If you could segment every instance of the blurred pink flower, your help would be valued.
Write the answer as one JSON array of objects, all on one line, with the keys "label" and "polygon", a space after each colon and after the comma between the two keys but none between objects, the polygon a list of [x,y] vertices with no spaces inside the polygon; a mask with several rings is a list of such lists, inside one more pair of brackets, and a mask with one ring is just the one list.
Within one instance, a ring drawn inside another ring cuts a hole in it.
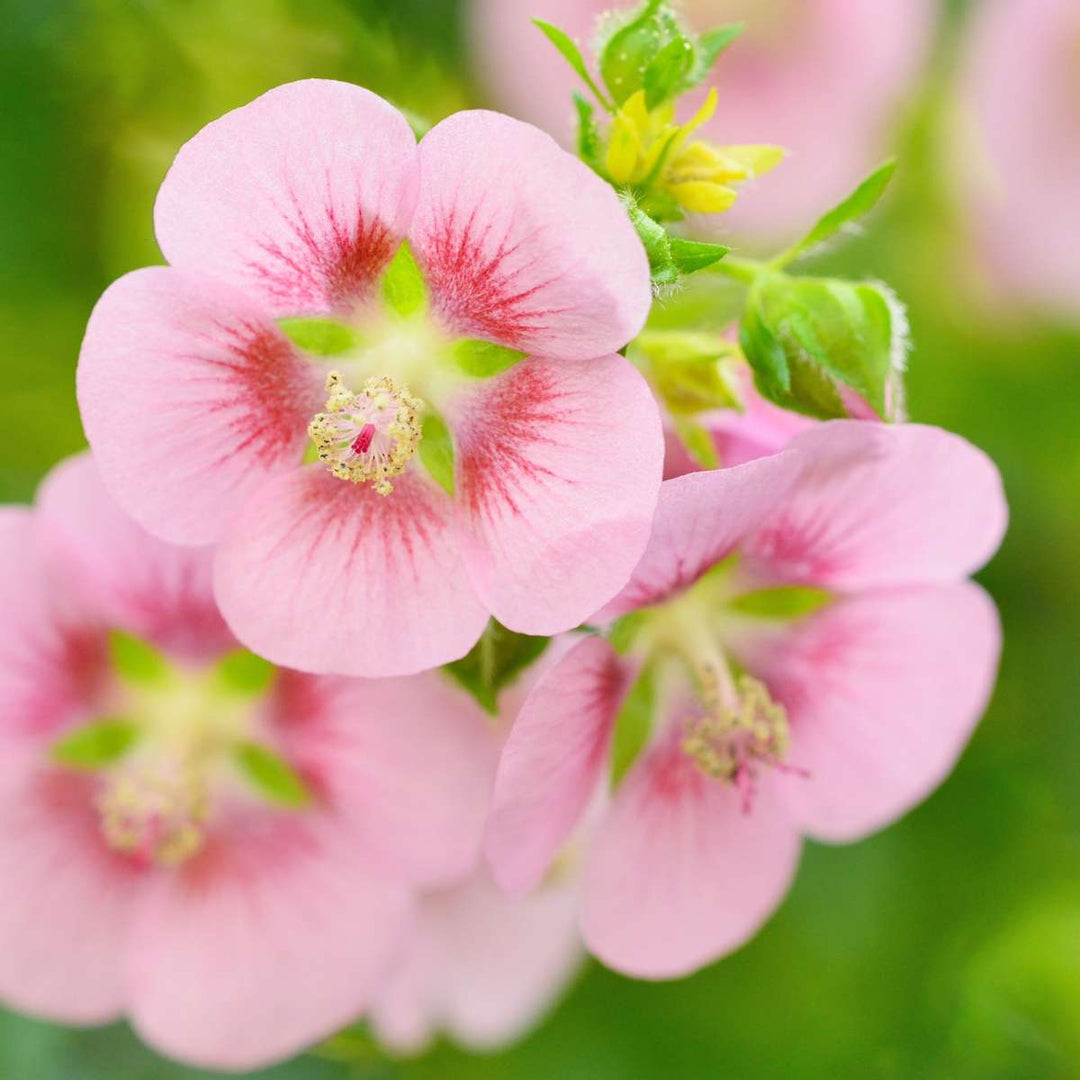
[{"label": "blurred pink flower", "polygon": [[[709,84],[719,88],[718,112],[702,133],[722,143],[770,143],[785,146],[791,154],[778,169],[756,181],[723,222],[736,233],[764,240],[791,239],[848,192],[888,151],[890,130],[927,57],[938,5],[931,0],[740,0],[687,0],[677,6],[698,32],[729,22],[747,21],[746,32],[719,61]],[[630,6],[591,0],[538,0],[527,5],[500,0],[472,0],[470,26],[480,75],[501,107],[568,140],[575,113],[568,96],[578,83],[571,69],[530,21],[535,16],[563,27],[583,45],[590,41],[599,16],[614,8]]]},{"label": "blurred pink flower", "polygon": [[479,870],[456,887],[433,892],[419,902],[416,926],[403,958],[388,977],[369,1015],[378,1040],[395,1052],[414,1053],[423,1049],[440,1030],[471,1049],[490,1049],[517,1039],[548,1008],[580,968],[583,952],[577,922],[577,879],[570,873],[557,873],[529,896],[510,899],[495,886],[486,870]]},{"label": "blurred pink flower", "polygon": [[[403,116],[380,98],[354,85],[314,80],[285,85],[208,125],[183,147],[158,193],[156,235],[171,266],[138,270],[110,286],[91,315],[79,363],[78,390],[84,424],[107,488],[147,529],[175,543],[219,543],[214,572],[216,599],[238,638],[273,661],[311,672],[383,676],[413,673],[460,657],[477,641],[491,613],[513,630],[544,635],[574,626],[622,587],[646,543],[661,476],[662,441],[656,405],[634,366],[614,352],[639,331],[651,303],[647,257],[612,189],[540,131],[503,116],[480,111],[452,115],[417,143]],[[407,237],[431,295],[431,317],[391,317],[373,287]],[[337,362],[299,350],[276,319],[333,316],[344,332],[366,335],[366,344]],[[424,403],[436,409],[454,434],[454,496],[416,465]],[[531,355],[492,378],[474,378],[457,366],[452,349],[459,339],[480,339]],[[315,414],[326,464],[300,465]]]},{"label": "blurred pink flower", "polygon": [[963,579],[990,558],[1004,533],[1006,510],[998,472],[984,454],[957,437],[935,428],[834,421],[795,437],[786,451],[725,470],[696,473],[665,482],[651,543],[625,591],[596,618],[630,617],[625,656],[599,637],[580,638],[532,692],[504,748],[485,845],[498,884],[515,896],[535,886],[607,778],[616,718],[639,664],[648,664],[656,694],[651,738],[619,785],[585,852],[580,920],[587,947],[609,965],[634,976],[658,978],[688,973],[746,941],[780,902],[795,871],[802,833],[824,841],[851,841],[888,824],[932,791],[952,768],[985,705],[993,683],[1000,637],[995,609],[981,589]]},{"label": "blurred pink flower", "polygon": [[966,181],[962,195],[997,283],[1049,308],[1075,316],[1080,312],[1080,199],[1076,190],[1080,171],[1080,9],[1074,0],[986,0],[972,6],[961,76],[961,92],[967,120],[976,123],[976,146],[967,137],[956,140],[964,151],[957,155],[960,177]]},{"label": "blurred pink flower", "polygon": [[[97,1024],[127,1014],[145,1040],[166,1054],[215,1068],[245,1069],[285,1057],[353,1020],[375,999],[409,929],[412,891],[456,880],[476,863],[496,751],[472,700],[432,675],[368,682],[271,671],[256,686],[236,686],[224,676],[230,663],[244,659],[213,604],[209,550],[173,547],[144,533],[108,499],[88,456],[60,465],[43,484],[36,511],[6,508],[0,514],[0,747],[0,953],[0,999],[13,1008],[72,1024]],[[107,632],[120,630],[154,645],[166,669],[143,679],[121,669]],[[127,724],[132,743],[100,758],[85,739],[111,724]],[[263,786],[242,755],[293,786],[291,803]],[[82,760],[70,754],[82,738]]]}]

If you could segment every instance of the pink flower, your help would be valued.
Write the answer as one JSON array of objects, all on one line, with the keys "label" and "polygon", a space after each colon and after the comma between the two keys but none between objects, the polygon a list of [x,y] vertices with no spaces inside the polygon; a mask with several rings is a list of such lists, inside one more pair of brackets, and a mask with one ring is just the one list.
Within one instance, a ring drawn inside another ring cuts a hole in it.
[{"label": "pink flower", "polygon": [[385,983],[368,1017],[377,1037],[387,1048],[400,1053],[418,1053],[440,1030],[471,1049],[490,1049],[514,1040],[535,1023],[579,970],[583,954],[577,922],[577,880],[570,874],[558,873],[529,896],[510,899],[495,886],[486,871],[480,870],[455,887],[431,893],[420,902],[417,923],[406,954]]},{"label": "pink flower", "polygon": [[[514,630],[545,635],[574,626],[622,587],[645,545],[661,476],[662,444],[657,411],[644,381],[617,350],[639,331],[651,303],[645,253],[613,191],[538,130],[494,113],[466,111],[439,123],[418,146],[404,118],[386,102],[354,85],[314,80],[284,85],[207,126],[182,149],[157,196],[156,235],[171,266],[136,271],[109,287],[91,316],[79,364],[78,391],[85,428],[109,492],[149,530],[175,543],[220,543],[213,568],[217,601],[239,640],[276,662],[312,672],[383,676],[412,673],[460,657],[476,642],[491,613]],[[434,478],[424,448],[442,449],[427,425],[440,417],[453,435],[453,497]],[[291,340],[312,333],[311,316],[334,356],[306,353]],[[324,463],[301,466],[310,431]],[[488,378],[476,377],[477,364],[506,368]],[[510,367],[508,349],[529,355]]]},{"label": "pink flower", "polygon": [[962,99],[977,131],[977,146],[968,139],[957,140],[964,150],[956,159],[967,185],[963,193],[990,267],[999,284],[1060,311],[1075,314],[1080,301],[1080,205],[1075,184],[1080,162],[1080,16],[1075,0],[988,0],[973,7],[961,78]]},{"label": "pink flower", "polygon": [[63,463],[44,483],[36,511],[6,508],[0,514],[0,748],[0,1000],[17,1009],[72,1024],[98,1024],[127,1014],[143,1038],[166,1054],[215,1068],[245,1069],[285,1057],[351,1021],[374,1001],[411,925],[411,892],[458,879],[476,863],[495,753],[481,717],[469,699],[432,675],[372,682],[323,678],[273,669],[238,649],[212,601],[210,553],[204,548],[174,548],[136,527],[106,496],[88,456]]},{"label": "pink flower", "polygon": [[983,454],[959,438],[934,428],[837,421],[821,424],[794,439],[786,451],[733,468],[687,475],[664,483],[651,544],[624,592],[597,617],[621,620],[612,632],[624,655],[598,637],[582,637],[532,692],[506,744],[497,778],[485,846],[498,884],[515,896],[535,886],[607,776],[617,713],[636,674],[635,701],[652,702],[652,726],[645,746],[617,788],[585,854],[580,915],[586,946],[608,964],[635,976],[658,978],[689,972],[743,943],[781,901],[795,870],[802,835],[829,842],[851,841],[886,825],[930,793],[949,772],[987,702],[1000,647],[994,606],[977,586],[963,580],[992,555],[1002,536],[1007,513],[996,468]]},{"label": "pink flower", "polygon": [[[709,82],[719,90],[719,107],[712,121],[699,133],[722,143],[770,143],[785,146],[790,153],[781,166],[754,183],[723,221],[735,231],[768,240],[790,239],[851,190],[852,183],[876,165],[889,146],[889,130],[927,55],[937,6],[930,0],[770,0],[686,0],[678,6],[692,28],[701,31],[729,22],[747,21],[746,32],[719,61]],[[565,138],[571,133],[574,114],[569,95],[579,85],[573,72],[529,20],[536,16],[565,28],[578,42],[589,43],[599,16],[617,6],[598,0],[540,0],[528,5],[507,3],[502,0],[473,0],[471,27],[481,74],[502,107]]]}]

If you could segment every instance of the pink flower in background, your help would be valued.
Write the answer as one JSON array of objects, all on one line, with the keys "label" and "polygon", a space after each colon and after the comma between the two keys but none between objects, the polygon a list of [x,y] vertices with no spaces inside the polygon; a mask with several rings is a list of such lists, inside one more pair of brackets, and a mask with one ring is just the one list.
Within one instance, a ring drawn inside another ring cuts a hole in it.
[{"label": "pink flower in background", "polygon": [[972,7],[962,66],[961,90],[967,123],[975,122],[975,145],[969,135],[956,140],[964,152],[956,156],[960,176],[966,183],[960,195],[969,210],[990,268],[999,284],[1041,304],[1075,316],[1080,302],[1080,199],[1077,195],[1077,176],[1080,171],[1080,12],[1074,0],[986,0]]},{"label": "pink flower in background", "polygon": [[406,1054],[421,1051],[440,1030],[465,1046],[481,1050],[500,1046],[522,1035],[553,1002],[581,967],[583,952],[577,922],[577,880],[569,873],[557,873],[527,897],[510,899],[495,886],[486,870],[479,870],[460,885],[430,894],[418,904],[417,924],[405,956],[385,982],[369,1016],[375,1035],[386,1048]]},{"label": "pink flower in background", "polygon": [[608,775],[616,717],[634,677],[641,671],[652,689],[652,727],[646,745],[619,784],[585,854],[580,919],[587,947],[606,963],[630,975],[659,978],[689,972],[743,943],[780,902],[795,870],[802,835],[833,842],[857,839],[893,821],[934,789],[951,769],[985,705],[994,680],[1000,637],[995,609],[980,588],[963,580],[992,556],[1003,534],[1007,514],[997,471],[985,456],[962,439],[934,428],[838,421],[821,424],[794,439],[786,451],[729,469],[691,474],[665,482],[650,546],[625,590],[597,619],[624,618],[613,631],[624,655],[597,637],[582,638],[544,675],[523,708],[501,756],[486,844],[496,881],[513,896],[528,892],[542,877]]},{"label": "pink flower in background", "polygon": [[[216,598],[231,628],[244,643],[278,663],[316,673],[405,675],[458,658],[475,643],[492,613],[511,629],[545,635],[574,626],[622,587],[645,545],[661,476],[662,442],[657,410],[645,382],[617,350],[639,331],[651,303],[646,254],[614,193],[583,165],[530,126],[490,112],[462,112],[437,125],[418,145],[402,115],[359,86],[314,80],[282,86],[205,127],[181,150],[159,193],[155,213],[157,238],[171,266],[135,271],[109,287],[90,319],[78,370],[79,406],[104,482],[117,501],[155,535],[184,544],[219,542],[214,572]],[[427,418],[443,420],[453,442],[452,487],[424,452],[433,445]],[[309,430],[323,461],[301,466]],[[298,348],[314,326],[331,344]],[[529,354],[511,366],[506,349]]]},{"label": "pink flower in background", "polygon": [[[938,5],[928,0],[694,0],[678,5],[692,28],[700,31],[729,22],[746,21],[746,32],[717,65],[710,81],[720,92],[716,117],[699,133],[723,143],[772,143],[787,147],[789,155],[780,167],[755,182],[723,222],[737,233],[768,240],[789,239],[850,190],[853,181],[868,172],[888,151],[892,127],[926,60]],[[568,95],[578,85],[573,72],[529,20],[536,16],[564,28],[582,44],[590,43],[598,18],[614,6],[597,0],[539,0],[529,5],[495,0],[472,0],[469,37],[477,43],[476,60],[481,77],[499,106],[568,140],[575,114]]]},{"label": "pink flower in background", "polygon": [[6,615],[0,635],[0,953],[0,1000],[17,1009],[73,1024],[98,1024],[126,1014],[146,1041],[167,1054],[207,1066],[242,1070],[285,1057],[351,1021],[374,1001],[408,934],[413,890],[456,881],[476,863],[495,753],[482,716],[469,698],[432,675],[368,682],[276,671],[237,648],[212,601],[210,552],[172,546],[148,536],[110,502],[87,456],[62,464],[45,482],[35,511],[7,508],[0,514],[0,603]]}]

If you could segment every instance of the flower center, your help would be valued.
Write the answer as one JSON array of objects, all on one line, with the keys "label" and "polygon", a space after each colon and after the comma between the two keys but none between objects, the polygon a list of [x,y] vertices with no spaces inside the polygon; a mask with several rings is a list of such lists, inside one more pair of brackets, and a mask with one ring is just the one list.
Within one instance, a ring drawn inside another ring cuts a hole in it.
[{"label": "flower center", "polygon": [[335,371],[328,376],[326,386],[329,395],[325,411],[316,415],[309,424],[308,432],[320,459],[334,476],[355,483],[371,482],[379,494],[388,495],[394,489],[391,479],[404,471],[415,453],[421,436],[420,413],[424,404],[389,376],[370,377],[359,391],[353,392],[345,385],[341,375]]},{"label": "flower center", "polygon": [[783,762],[789,743],[789,729],[786,711],[772,699],[765,685],[751,676],[742,675],[734,685],[734,695],[721,692],[714,682],[711,691],[707,681],[702,696],[703,712],[686,720],[682,748],[708,777],[734,783],[742,796],[744,812],[751,809],[758,768],[763,765],[787,771],[798,771]]},{"label": "flower center", "polygon": [[208,796],[199,770],[188,765],[177,765],[171,768],[131,769],[113,774],[96,802],[103,833],[110,848],[133,857],[139,864],[177,866],[199,852],[205,839],[204,827],[209,808]]}]

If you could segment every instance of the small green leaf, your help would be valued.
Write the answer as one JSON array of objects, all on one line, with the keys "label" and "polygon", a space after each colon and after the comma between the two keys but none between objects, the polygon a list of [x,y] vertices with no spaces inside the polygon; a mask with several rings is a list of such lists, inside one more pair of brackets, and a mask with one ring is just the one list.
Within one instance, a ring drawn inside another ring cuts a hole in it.
[{"label": "small green leaf", "polygon": [[611,764],[611,788],[616,788],[647,745],[652,730],[655,701],[655,682],[652,666],[645,665],[624,698],[616,719],[612,741]]},{"label": "small green leaf", "polygon": [[602,105],[610,111],[612,107],[610,103],[593,81],[586,64],[576,44],[565,31],[540,19],[532,19],[534,23],[567,61]]},{"label": "small green leaf", "polygon": [[664,227],[642,210],[633,198],[627,196],[623,199],[632,223],[645,249],[649,262],[651,278],[654,286],[665,286],[677,284],[679,273],[671,254],[670,239]]},{"label": "small green leaf", "polygon": [[289,808],[300,808],[310,802],[311,796],[302,778],[284,758],[260,743],[245,741],[237,744],[234,751],[234,761],[247,782],[267,801],[279,806]]},{"label": "small green leaf", "polygon": [[654,55],[645,70],[643,84],[646,95],[646,108],[651,111],[679,92],[694,61],[694,50],[691,41],[687,37],[679,36],[670,41]]},{"label": "small green leaf", "polygon": [[473,696],[484,709],[493,715],[498,713],[498,694],[540,656],[549,643],[549,638],[519,634],[507,629],[493,619],[478,642],[465,657],[445,666],[444,670]]},{"label": "small green leaf", "polygon": [[385,301],[399,316],[408,317],[424,310],[427,303],[427,290],[422,273],[411,251],[408,241],[403,241],[395,254],[382,279],[382,294]]},{"label": "small green leaf", "polygon": [[681,274],[689,274],[706,268],[714,264],[728,254],[730,248],[720,244],[688,240],[676,237],[669,237],[669,243],[672,260]]},{"label": "small green leaf", "polygon": [[835,235],[843,226],[864,216],[876,205],[889,185],[896,168],[896,160],[890,160],[881,166],[863,181],[851,194],[822,217],[804,238],[773,261],[772,266],[782,267],[807,251]]},{"label": "small green leaf", "polygon": [[455,452],[451,433],[443,418],[434,412],[429,412],[424,416],[419,452],[422,463],[432,477],[448,495],[453,496],[454,490]]},{"label": "small green leaf", "polygon": [[764,589],[740,595],[728,603],[731,609],[741,614],[768,619],[796,619],[812,614],[832,601],[834,596],[826,590],[801,586],[784,586]]},{"label": "small green leaf", "polygon": [[121,759],[137,742],[139,735],[139,728],[132,720],[120,717],[102,719],[77,728],[58,739],[51,747],[51,756],[54,761],[71,767],[91,770],[103,768]]},{"label": "small green leaf", "polygon": [[507,370],[523,358],[526,354],[491,342],[473,339],[459,339],[453,343],[450,350],[453,359],[463,373],[476,378],[488,378]]},{"label": "small green leaf", "polygon": [[684,90],[692,88],[704,80],[708,75],[719,56],[742,34],[745,28],[745,23],[726,24],[703,34],[698,38],[695,62],[682,88]]},{"label": "small green leaf", "polygon": [[623,25],[616,28],[600,50],[600,69],[605,85],[617,105],[621,105],[633,94],[644,87],[645,73],[655,56],[673,40],[683,37],[678,21],[669,6],[662,0],[649,0]]},{"label": "small green leaf", "polygon": [[312,317],[290,317],[280,319],[277,323],[285,335],[299,348],[313,355],[322,356],[336,356],[354,351],[364,343],[359,333],[350,327],[333,319]]},{"label": "small green leaf", "polygon": [[120,631],[111,631],[108,637],[108,646],[111,663],[114,670],[121,679],[130,683],[145,685],[159,684],[167,680],[171,671],[171,665],[164,655],[151,645],[136,636]]},{"label": "small green leaf", "polygon": [[228,691],[246,696],[255,696],[263,693],[269,688],[276,674],[276,668],[272,663],[245,649],[238,649],[229,653],[219,661],[215,668],[216,680],[220,686]]},{"label": "small green leaf", "polygon": [[578,119],[578,132],[577,147],[579,157],[595,171],[602,172],[603,145],[600,132],[594,118],[594,110],[591,104],[583,97],[575,91],[573,99]]}]

